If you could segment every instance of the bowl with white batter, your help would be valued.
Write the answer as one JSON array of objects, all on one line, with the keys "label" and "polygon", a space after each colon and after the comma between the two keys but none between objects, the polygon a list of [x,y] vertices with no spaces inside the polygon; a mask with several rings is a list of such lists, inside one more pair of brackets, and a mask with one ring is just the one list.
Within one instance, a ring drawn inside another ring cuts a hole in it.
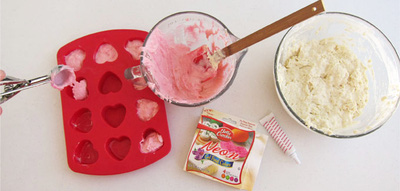
[{"label": "bowl with white batter", "polygon": [[382,126],[392,115],[399,105],[400,89],[400,59],[394,47],[385,35],[376,27],[364,19],[347,13],[327,12],[316,16],[290,28],[281,41],[276,54],[274,65],[274,78],[279,99],[290,116],[306,128],[313,131],[330,137],[343,138],[359,137],[370,133]]}]

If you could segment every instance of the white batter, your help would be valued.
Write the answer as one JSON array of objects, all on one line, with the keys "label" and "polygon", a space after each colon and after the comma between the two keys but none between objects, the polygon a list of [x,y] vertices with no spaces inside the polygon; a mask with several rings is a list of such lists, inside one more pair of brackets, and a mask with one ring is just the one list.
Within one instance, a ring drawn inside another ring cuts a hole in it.
[{"label": "white batter", "polygon": [[278,78],[281,90],[287,102],[294,112],[305,121],[306,125],[319,129],[329,134],[333,134],[336,129],[345,128],[354,123],[352,120],[360,115],[368,100],[368,80],[366,72],[367,68],[363,64],[350,49],[342,45],[337,44],[331,38],[318,41],[312,41],[305,43],[301,43],[294,45],[290,51],[288,58],[283,65],[278,65]]}]

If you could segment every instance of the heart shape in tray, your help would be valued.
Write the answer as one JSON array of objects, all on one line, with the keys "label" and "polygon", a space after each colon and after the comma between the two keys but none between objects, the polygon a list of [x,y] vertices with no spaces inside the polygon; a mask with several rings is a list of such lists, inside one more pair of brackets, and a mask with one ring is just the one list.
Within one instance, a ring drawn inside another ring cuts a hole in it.
[{"label": "heart shape in tray", "polygon": [[130,150],[131,144],[131,142],[129,138],[127,137],[122,137],[118,138],[111,138],[108,143],[108,149],[107,149],[110,154],[118,160],[123,160],[128,154]]},{"label": "heart shape in tray", "polygon": [[80,142],[75,152],[75,158],[79,163],[84,164],[91,164],[95,163],[98,159],[99,155],[97,150],[95,148],[94,150],[93,144],[89,141],[85,140],[85,141]]},{"label": "heart shape in tray", "polygon": [[91,111],[85,108],[84,108],[75,113],[71,119],[70,124],[74,129],[83,133],[87,133],[92,129],[93,125],[92,118],[91,120],[92,115]]},{"label": "heart shape in tray", "polygon": [[115,74],[111,72],[106,72],[108,73],[105,73],[100,81],[99,86],[100,93],[107,94],[111,92],[115,93],[119,91],[121,89],[122,85],[122,83],[120,79]]},{"label": "heart shape in tray", "polygon": [[106,106],[103,111],[103,117],[106,122],[111,126],[115,128],[119,126],[123,121],[125,117],[126,112],[126,108],[122,105],[120,104],[118,104],[114,106]]},{"label": "heart shape in tray", "polygon": [[106,43],[104,43],[99,47],[95,56],[95,62],[98,64],[103,64],[107,62],[114,62],[118,57],[118,53],[116,49],[110,44]]}]

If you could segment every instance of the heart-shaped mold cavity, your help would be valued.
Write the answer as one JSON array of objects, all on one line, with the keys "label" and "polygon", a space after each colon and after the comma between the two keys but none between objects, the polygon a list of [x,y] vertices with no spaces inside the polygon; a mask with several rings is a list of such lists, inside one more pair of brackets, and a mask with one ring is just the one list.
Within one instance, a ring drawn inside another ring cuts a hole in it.
[{"label": "heart-shaped mold cavity", "polygon": [[91,120],[92,115],[91,111],[89,109],[83,108],[85,109],[81,109],[74,114],[70,121],[70,125],[75,129],[83,133],[87,133],[92,129],[93,125],[92,118]]},{"label": "heart-shaped mold cavity", "polygon": [[90,141],[86,140],[82,141],[81,141],[76,148],[74,155],[75,160],[79,163],[82,164],[91,164],[95,163],[98,159],[99,158],[97,150],[94,149],[93,145]]},{"label": "heart-shaped mold cavity", "polygon": [[103,94],[107,94],[111,92],[117,93],[121,88],[122,86],[122,83],[120,79],[113,73],[112,72],[108,72],[104,74],[99,83],[99,91]]},{"label": "heart-shaped mold cavity", "polygon": [[83,50],[79,49],[77,49],[71,52],[67,55],[66,55],[64,59],[65,59],[65,64],[73,68],[75,72],[76,71],[79,71],[82,67],[84,59],[85,61],[86,54]]},{"label": "heart-shaped mold cavity", "polygon": [[107,146],[107,150],[110,154],[112,156],[118,160],[123,160],[128,154],[130,150],[131,144],[131,142],[129,138],[124,136],[117,139],[118,138],[112,138],[108,141]]},{"label": "heart-shaped mold cavity", "polygon": [[162,136],[157,132],[153,129],[147,129],[143,134],[143,138],[140,143],[140,150],[141,152],[146,154],[149,153],[153,153],[162,147],[164,143]]},{"label": "heart-shaped mold cavity", "polygon": [[66,92],[67,95],[73,99],[77,100],[78,101],[82,101],[87,99],[89,95],[89,92],[87,86],[88,86],[87,81],[85,78],[80,77],[76,77],[76,81],[74,82],[72,86],[68,86],[63,89],[62,91]]},{"label": "heart-shaped mold cavity", "polygon": [[119,126],[123,121],[125,117],[126,112],[126,108],[123,105],[119,104],[118,105],[112,106],[106,106],[103,110],[102,115],[105,121],[111,126],[115,128]]},{"label": "heart-shaped mold cavity", "polygon": [[143,45],[143,41],[141,40],[133,39],[135,40],[131,40],[126,43],[125,48],[126,51],[129,52],[134,60],[139,60],[140,58],[141,50]]},{"label": "heart-shaped mold cavity", "polygon": [[80,101],[85,100],[88,96],[87,83],[86,79],[81,79],[83,80],[78,80],[74,83],[72,88],[72,92],[74,99]]},{"label": "heart-shaped mold cavity", "polygon": [[141,99],[137,100],[137,114],[140,119],[141,120],[146,122],[153,118],[157,113],[159,109],[158,103],[154,101],[146,99],[142,98],[144,99]]},{"label": "heart-shaped mold cavity", "polygon": [[100,45],[95,55],[95,62],[98,64],[103,64],[107,62],[111,62],[115,61],[118,57],[118,53],[116,49],[110,44],[105,43],[101,45]]}]

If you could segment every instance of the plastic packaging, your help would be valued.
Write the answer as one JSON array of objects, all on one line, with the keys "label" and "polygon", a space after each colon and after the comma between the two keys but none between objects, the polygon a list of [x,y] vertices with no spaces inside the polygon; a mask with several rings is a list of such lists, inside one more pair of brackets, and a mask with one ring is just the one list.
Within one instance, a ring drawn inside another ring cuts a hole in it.
[{"label": "plastic packaging", "polygon": [[281,128],[276,119],[273,113],[270,113],[270,114],[261,119],[260,122],[266,129],[270,134],[271,136],[276,142],[285,154],[289,156],[295,160],[297,164],[301,164],[301,162],[296,153],[296,149],[295,148],[286,134]]},{"label": "plastic packaging", "polygon": [[267,135],[259,133],[255,131],[258,124],[248,121],[220,112],[210,109],[204,109],[196,130],[195,134],[184,168],[184,170],[195,174],[236,188],[250,191],[253,187],[259,168],[268,137]]}]

